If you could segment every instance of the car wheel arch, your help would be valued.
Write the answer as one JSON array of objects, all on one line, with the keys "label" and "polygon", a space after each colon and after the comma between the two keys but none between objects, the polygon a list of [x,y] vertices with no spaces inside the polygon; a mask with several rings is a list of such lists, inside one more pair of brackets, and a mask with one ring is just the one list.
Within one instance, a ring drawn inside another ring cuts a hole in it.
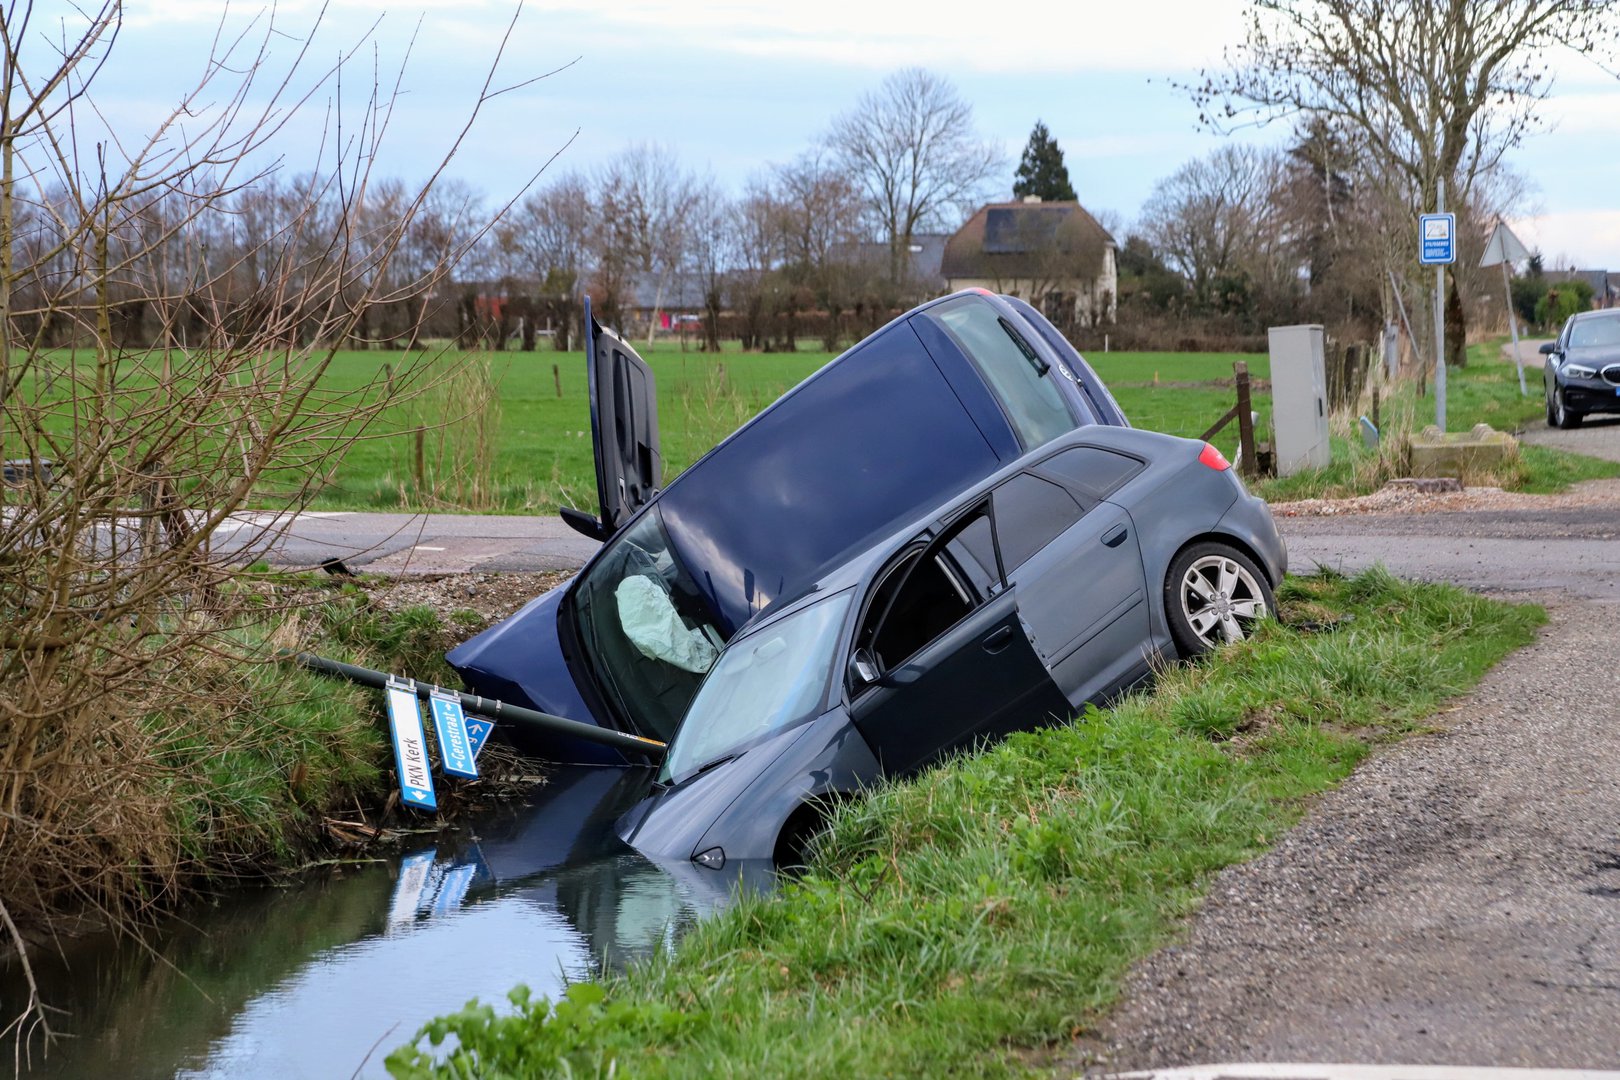
[{"label": "car wheel arch", "polygon": [[777,870],[803,868],[811,843],[824,832],[827,824],[838,805],[855,797],[851,792],[829,791],[812,796],[800,802],[786,817],[778,833],[773,852],[772,861]]},{"label": "car wheel arch", "polygon": [[1274,589],[1280,586],[1280,580],[1272,580],[1272,574],[1268,563],[1252,545],[1241,537],[1226,532],[1208,531],[1190,537],[1178,546],[1164,564],[1164,574],[1168,574],[1170,568],[1186,550],[1200,543],[1216,543],[1229,547],[1243,555],[1257,566],[1265,576],[1269,585]]}]

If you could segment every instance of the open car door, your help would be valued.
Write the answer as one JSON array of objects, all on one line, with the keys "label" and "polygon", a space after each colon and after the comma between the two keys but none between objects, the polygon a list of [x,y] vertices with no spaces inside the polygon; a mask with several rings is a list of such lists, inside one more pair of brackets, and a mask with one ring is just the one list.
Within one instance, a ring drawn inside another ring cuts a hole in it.
[{"label": "open car door", "polygon": [[590,412],[599,501],[599,518],[571,508],[562,508],[561,516],[573,529],[605,541],[658,492],[662,480],[655,379],[649,365],[623,340],[595,322],[587,296],[585,303],[585,346],[588,374]]}]

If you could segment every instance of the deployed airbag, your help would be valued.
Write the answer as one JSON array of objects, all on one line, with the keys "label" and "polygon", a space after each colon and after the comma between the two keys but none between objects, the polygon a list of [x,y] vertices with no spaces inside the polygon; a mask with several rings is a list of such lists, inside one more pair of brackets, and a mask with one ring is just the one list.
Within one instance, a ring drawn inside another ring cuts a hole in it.
[{"label": "deployed airbag", "polygon": [[715,661],[718,652],[701,631],[687,626],[676,609],[666,589],[658,582],[644,575],[634,575],[624,579],[614,591],[621,626],[625,635],[642,655],[697,674],[705,674]]}]

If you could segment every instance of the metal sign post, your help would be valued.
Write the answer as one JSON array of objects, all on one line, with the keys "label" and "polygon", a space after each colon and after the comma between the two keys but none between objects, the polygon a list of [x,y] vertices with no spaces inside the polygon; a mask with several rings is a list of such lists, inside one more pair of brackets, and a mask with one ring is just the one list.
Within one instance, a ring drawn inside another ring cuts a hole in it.
[{"label": "metal sign post", "polygon": [[1529,252],[1503,221],[1499,220],[1488,242],[1480,262],[1482,268],[1497,262],[1501,267],[1509,326],[1512,339],[1521,395],[1527,395],[1523,358],[1520,353],[1518,329],[1512,294],[1510,264],[1529,258]]},{"label": "metal sign post", "polygon": [[1420,215],[1420,263],[1436,266],[1435,327],[1436,354],[1435,367],[1436,424],[1443,433],[1446,429],[1446,372],[1444,330],[1445,286],[1445,266],[1456,261],[1456,228],[1455,215],[1443,212],[1445,186],[1443,177],[1437,186],[1437,213]]}]

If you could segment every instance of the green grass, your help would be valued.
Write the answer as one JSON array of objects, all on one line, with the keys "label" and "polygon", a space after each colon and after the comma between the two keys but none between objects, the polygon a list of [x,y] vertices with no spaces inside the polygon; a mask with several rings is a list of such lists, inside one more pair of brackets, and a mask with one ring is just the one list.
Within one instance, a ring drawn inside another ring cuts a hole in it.
[{"label": "green grass", "polygon": [[[494,496],[485,507],[496,512],[550,513],[559,505],[594,506],[595,491],[583,353],[477,353],[473,361],[487,364],[499,386],[499,427],[495,438]],[[751,417],[832,358],[811,344],[792,354],[722,353],[720,357],[680,350],[678,345],[635,343],[657,377],[665,478],[671,478]],[[1199,435],[1234,401],[1232,389],[1150,386],[1156,372],[1161,383],[1231,381],[1233,360],[1246,359],[1257,378],[1269,377],[1269,359],[1253,354],[1114,353],[1088,357],[1136,425],[1188,437]],[[463,413],[453,389],[414,408],[390,412],[374,436],[353,448],[314,504],[322,509],[448,508],[414,491],[412,429]],[[328,380],[337,388],[361,386],[388,354],[338,353]],[[430,484],[454,469],[453,435],[429,433],[427,455]],[[1214,441],[1229,455],[1236,452],[1238,431],[1233,424]],[[1269,394],[1257,393],[1254,401],[1264,423],[1269,423]]]},{"label": "green grass", "polygon": [[696,927],[669,955],[602,982],[578,985],[555,1010],[518,992],[509,1009],[476,1004],[431,1024],[388,1059],[395,1077],[568,1075],[704,1076],[993,1076],[1021,1074],[1089,1028],[1116,998],[1129,965],[1173,938],[1219,868],[1256,856],[1299,818],[1310,798],[1343,778],[1375,743],[1421,728],[1438,705],[1470,687],[1493,662],[1533,638],[1541,609],[1493,602],[1446,586],[1407,584],[1376,570],[1351,578],[1328,575],[1287,581],[1278,599],[1285,620],[1338,623],[1335,630],[1306,634],[1276,623],[1203,663],[1166,672],[1155,690],[1064,726],[1014,736],[988,752],[957,760],[841,808],[804,877],[772,897],[749,897]]},{"label": "green grass", "polygon": [[[184,660],[173,681],[186,689],[184,707],[167,706],[145,718],[164,774],[163,794],[183,861],[202,877],[281,868],[302,857],[312,844],[319,818],[333,807],[380,806],[393,785],[390,751],[380,694],[278,662],[249,662],[199,649]],[[329,657],[389,671],[405,671],[448,687],[460,684],[443,659],[446,650],[482,626],[482,618],[470,612],[441,613],[424,605],[384,611],[366,592],[323,575],[264,572],[245,591],[286,608],[275,620],[284,623],[295,608],[302,630],[296,646]],[[234,636],[242,654],[268,654],[275,645],[292,646],[263,628],[252,627]]]},{"label": "green grass", "polygon": [[[498,386],[498,420],[493,436],[492,494],[477,508],[497,512],[552,513],[560,504],[594,508],[596,497],[584,353],[475,353],[472,362],[486,365]],[[831,356],[808,346],[801,352],[766,354],[680,352],[678,344],[635,344],[655,372],[665,477],[672,477],[780,395],[823,365]],[[426,453],[429,485],[450,484],[457,469],[457,432],[469,407],[457,381],[418,403],[387,412],[373,435],[352,448],[313,505],[325,509],[457,509],[415,490],[413,428],[450,420],[450,429],[429,431]],[[335,385],[360,385],[384,361],[385,353],[338,353],[328,379]]]},{"label": "green grass", "polygon": [[[332,510],[458,510],[550,514],[560,505],[595,506],[595,484],[583,354],[544,351],[450,355],[425,361],[446,382],[413,401],[386,410],[368,436],[350,448],[316,495],[314,508]],[[656,374],[666,481],[831,358],[812,342],[797,353],[683,352],[677,343],[635,343]],[[1137,427],[1196,438],[1236,400],[1230,385],[1233,360],[1245,360],[1256,379],[1269,379],[1269,359],[1263,354],[1094,353],[1087,356]],[[1448,401],[1450,428],[1462,431],[1481,421],[1507,431],[1542,422],[1538,384],[1520,398],[1513,366],[1491,360],[1498,345],[1474,345],[1470,367],[1451,373]],[[1257,486],[1270,499],[1356,494],[1375,489],[1392,475],[1390,468],[1371,468],[1358,439],[1336,436],[1332,468]],[[1575,480],[1620,474],[1620,466],[1547,449],[1527,448],[1522,465],[1504,479],[1506,486],[1532,491],[1559,491]],[[331,392],[356,391],[375,379],[385,363],[403,370],[401,353],[337,352],[322,384]],[[1385,419],[1405,408],[1418,428],[1432,416],[1433,400],[1406,389],[1385,405]],[[415,484],[415,430],[425,425],[425,490]],[[1256,391],[1253,398],[1261,433],[1270,428],[1270,392]],[[1237,425],[1231,424],[1212,441],[1230,458],[1237,452]],[[257,497],[260,505],[276,505],[274,482]]]}]

